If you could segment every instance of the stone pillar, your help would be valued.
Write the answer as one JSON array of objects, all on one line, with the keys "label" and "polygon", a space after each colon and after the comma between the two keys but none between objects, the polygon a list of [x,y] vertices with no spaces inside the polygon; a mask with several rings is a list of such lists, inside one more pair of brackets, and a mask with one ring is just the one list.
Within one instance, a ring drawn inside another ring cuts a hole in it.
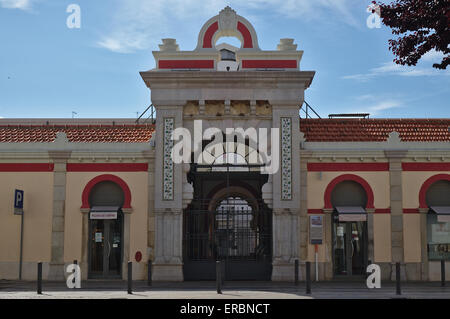
[{"label": "stone pillar", "polygon": [[[295,259],[299,259],[299,242],[300,190],[300,140],[298,108],[299,102],[295,101],[289,104],[285,101],[281,102],[273,101],[269,101],[273,106],[272,110],[273,118],[272,126],[279,129],[279,149],[279,170],[273,174],[273,262],[272,281],[294,281],[294,265]],[[272,144],[272,148],[276,146]]]},{"label": "stone pillar", "polygon": [[[299,235],[298,233],[299,241],[299,249],[300,271],[300,276],[304,275],[306,270],[305,266],[308,256],[308,224],[307,201],[307,159],[306,155],[304,151],[301,152],[300,171],[300,214],[298,223]],[[301,278],[302,280],[305,278]]]},{"label": "stone pillar", "polygon": [[171,152],[174,143],[171,139],[171,134],[174,129],[183,125],[183,121],[182,114],[184,102],[179,102],[172,105],[154,103],[157,109],[156,130],[154,184],[154,212],[155,238],[153,255],[154,255],[152,276],[154,281],[183,281],[182,244],[182,203],[183,195],[182,164],[175,164],[172,159]]},{"label": "stone pillar", "polygon": [[406,274],[404,260],[403,229],[403,214],[402,191],[402,168],[401,163],[406,154],[406,151],[386,151],[386,156],[389,161],[390,185],[390,195],[391,217],[391,252],[392,256],[391,261],[391,280],[396,280],[395,263],[400,262],[401,264],[401,279],[406,279]]},{"label": "stone pillar", "polygon": [[63,151],[50,151],[49,155],[54,164],[54,172],[53,201],[52,222],[51,247],[51,259],[49,269],[48,280],[65,280],[64,257],[64,244],[65,210],[66,188],[66,168],[67,160],[70,156],[71,152]]},{"label": "stone pillar", "polygon": [[155,254],[153,266],[153,280],[158,281],[183,281],[182,246],[182,211],[167,209],[163,211],[155,211],[155,222],[156,226],[155,233]]}]

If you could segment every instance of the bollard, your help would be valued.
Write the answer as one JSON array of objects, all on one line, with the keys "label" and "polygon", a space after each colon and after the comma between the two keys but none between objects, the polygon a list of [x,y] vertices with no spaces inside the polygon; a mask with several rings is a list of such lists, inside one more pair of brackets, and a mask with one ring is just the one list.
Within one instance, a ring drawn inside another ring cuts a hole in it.
[{"label": "bollard", "polygon": [[148,262],[148,286],[151,286],[152,284],[152,262],[150,259]]},{"label": "bollard", "polygon": [[132,261],[128,262],[128,290],[128,294],[132,294],[132,262],[130,262]]},{"label": "bollard", "polygon": [[310,268],[311,264],[308,260],[306,263],[306,294],[311,294],[311,287]]},{"label": "bollard", "polygon": [[398,261],[396,264],[396,295],[401,295],[401,285],[400,281],[401,277],[400,270],[400,264]]},{"label": "bollard", "polygon": [[[78,263],[76,259],[73,261],[74,266],[75,265],[78,265]],[[72,281],[74,284],[76,282],[76,278],[74,277]],[[74,270],[74,274],[76,272],[75,268]]]},{"label": "bollard", "polygon": [[295,266],[295,285],[297,286],[299,282],[299,263],[298,259],[295,259],[294,268]]},{"label": "bollard", "polygon": [[220,261],[216,261],[216,282],[217,294],[222,294],[221,288],[222,282],[221,267],[221,263]]},{"label": "bollard", "polygon": [[445,280],[446,282],[445,273],[445,260],[441,260],[441,286],[444,287],[445,287]]},{"label": "bollard", "polygon": [[37,294],[42,294],[42,262],[38,262],[37,266]]}]

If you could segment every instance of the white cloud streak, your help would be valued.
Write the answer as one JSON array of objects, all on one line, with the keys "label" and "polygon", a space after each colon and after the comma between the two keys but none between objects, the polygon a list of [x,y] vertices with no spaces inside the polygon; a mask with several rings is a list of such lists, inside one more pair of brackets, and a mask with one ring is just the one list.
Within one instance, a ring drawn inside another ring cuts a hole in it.
[{"label": "white cloud streak", "polygon": [[210,18],[218,14],[225,6],[229,5],[236,10],[238,14],[246,16],[242,10],[256,12],[260,10],[273,13],[284,18],[300,18],[310,20],[316,20],[333,17],[346,24],[354,26],[358,23],[351,13],[351,9],[356,0],[250,0],[246,1],[230,0],[210,0],[206,1],[192,0],[128,0],[118,2],[117,12],[112,18],[113,23],[109,31],[104,33],[97,43],[98,46],[114,52],[127,53],[143,50],[155,45],[155,39],[159,39],[175,33],[179,27],[192,25],[194,21],[197,25],[199,20],[205,22]]},{"label": "white cloud streak", "polygon": [[450,70],[438,70],[433,68],[413,67],[404,66],[396,64],[392,62],[385,62],[381,66],[374,68],[370,69],[368,73],[360,74],[348,75],[341,77],[344,79],[355,80],[361,82],[366,82],[374,78],[384,76],[402,76],[407,77],[430,76],[435,76],[450,75]]},{"label": "white cloud streak", "polygon": [[29,10],[31,9],[32,0],[0,0],[0,6],[4,8],[10,9]]}]

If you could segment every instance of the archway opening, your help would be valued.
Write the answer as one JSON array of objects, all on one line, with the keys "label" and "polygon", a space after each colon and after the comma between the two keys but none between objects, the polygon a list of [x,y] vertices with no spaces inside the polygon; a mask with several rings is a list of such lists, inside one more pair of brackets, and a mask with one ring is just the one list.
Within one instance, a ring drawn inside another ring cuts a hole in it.
[{"label": "archway opening", "polygon": [[368,199],[367,193],[361,184],[351,180],[346,180],[337,184],[332,191],[331,196],[331,202],[334,209],[332,230],[333,234],[333,262],[335,276],[363,276],[368,263],[367,256],[368,245],[367,216],[365,209],[367,205]]},{"label": "archway opening", "polygon": [[430,212],[427,215],[427,241],[428,259],[431,261],[450,260],[450,180],[439,180],[430,185],[430,186],[426,192],[425,199]]},{"label": "archway opening", "polygon": [[125,201],[125,195],[123,190],[117,183],[110,181],[102,181],[93,186],[89,194],[89,202],[91,209],[89,215],[89,254],[88,258],[89,262],[89,278],[121,278],[123,255],[123,214],[121,209]]}]

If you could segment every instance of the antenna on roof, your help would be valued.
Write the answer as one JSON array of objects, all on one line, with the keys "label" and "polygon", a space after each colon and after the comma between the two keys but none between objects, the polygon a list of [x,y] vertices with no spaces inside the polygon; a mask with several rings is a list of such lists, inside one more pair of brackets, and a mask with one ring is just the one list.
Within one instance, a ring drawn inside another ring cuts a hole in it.
[{"label": "antenna on roof", "polygon": [[344,113],[340,114],[329,114],[329,118],[332,119],[337,117],[338,118],[363,118],[365,119],[370,117],[370,113]]},{"label": "antenna on roof", "polygon": [[72,112],[72,117],[73,119],[76,114],[77,116],[77,112],[73,111]]}]

